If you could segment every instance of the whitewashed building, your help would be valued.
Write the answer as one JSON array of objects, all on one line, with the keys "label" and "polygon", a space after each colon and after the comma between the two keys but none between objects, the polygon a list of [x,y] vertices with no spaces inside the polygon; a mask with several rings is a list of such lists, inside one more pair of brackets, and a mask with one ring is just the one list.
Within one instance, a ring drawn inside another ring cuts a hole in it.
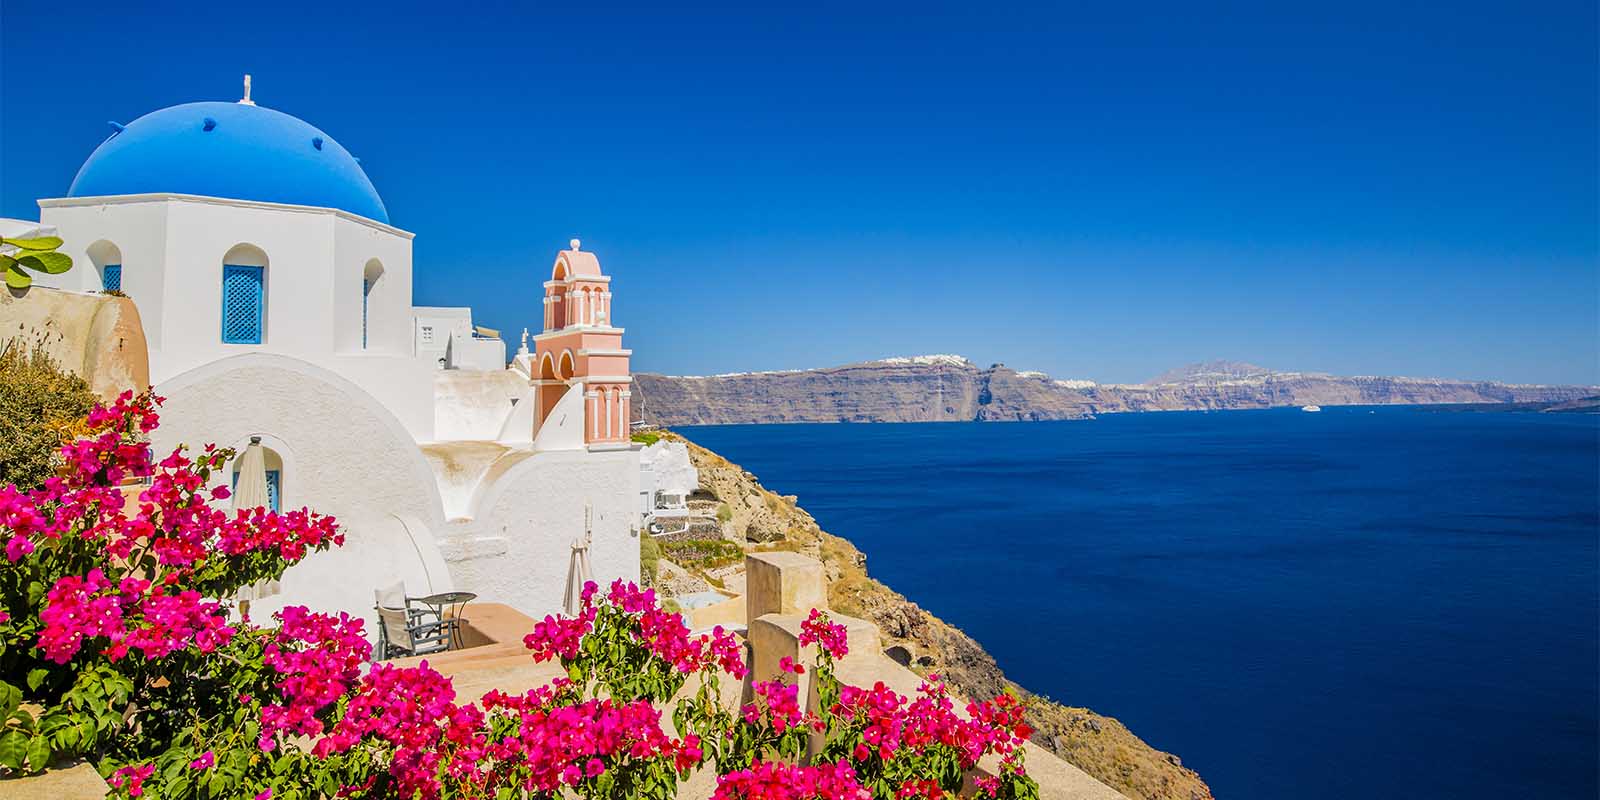
[{"label": "whitewashed building", "polygon": [[[528,275],[529,316],[547,320],[536,339],[564,349],[546,354],[542,373],[525,337],[509,369],[504,341],[472,323],[470,309],[413,306],[412,232],[396,227],[358,160],[329,135],[302,120],[252,103],[244,101],[189,103],[155,111],[120,127],[89,156],[64,197],[40,199],[41,223],[56,226],[77,266],[62,275],[37,277],[38,284],[86,292],[120,289],[137,303],[147,336],[152,384],[165,399],[157,447],[212,442],[241,449],[255,436],[265,445],[272,499],[281,509],[305,506],[338,517],[348,536],[344,549],[313,557],[284,576],[281,594],[256,603],[259,612],[291,603],[370,614],[374,589],[400,578],[414,597],[457,589],[540,616],[560,607],[573,543],[591,527],[591,562],[597,579],[638,578],[639,458],[626,436],[628,354],[610,320],[610,279],[577,241]],[[572,263],[583,263],[582,290],[605,287],[605,315],[552,315],[549,298],[573,290]]]}]

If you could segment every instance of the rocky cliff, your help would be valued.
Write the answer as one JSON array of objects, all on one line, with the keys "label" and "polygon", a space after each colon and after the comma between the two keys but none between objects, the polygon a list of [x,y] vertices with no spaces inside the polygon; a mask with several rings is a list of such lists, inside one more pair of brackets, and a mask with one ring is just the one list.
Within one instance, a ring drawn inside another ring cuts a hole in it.
[{"label": "rocky cliff", "polygon": [[[719,533],[737,542],[745,550],[793,549],[821,560],[827,569],[829,606],[849,615],[871,620],[879,627],[886,653],[921,674],[941,674],[961,696],[988,699],[1010,688],[1028,699],[1029,721],[1036,731],[1034,741],[1103,783],[1136,800],[1208,800],[1213,796],[1204,780],[1176,756],[1150,746],[1115,719],[1029,693],[1006,678],[993,657],[975,640],[868,575],[865,556],[847,540],[824,532],[793,496],[779,496],[763,487],[753,475],[719,455],[689,442],[690,457],[699,474],[700,490],[696,496],[725,507]],[[726,559],[712,559],[703,564],[684,562],[709,580],[743,580],[736,567],[715,568]],[[694,584],[687,591],[705,588]]]},{"label": "rocky cliff", "polygon": [[1102,384],[1079,380],[1058,380],[1039,372],[1020,372],[999,364],[984,369],[959,356],[941,355],[888,359],[823,369],[700,376],[635,375],[634,410],[640,420],[665,425],[809,422],[908,422],[1060,420],[1131,411],[1240,409],[1311,405],[1342,405],[1565,402],[1600,395],[1600,387],[1509,384],[1489,381],[1363,376],[1345,377],[1316,373],[1278,371],[1235,362],[1208,362],[1172,371],[1142,384]]}]

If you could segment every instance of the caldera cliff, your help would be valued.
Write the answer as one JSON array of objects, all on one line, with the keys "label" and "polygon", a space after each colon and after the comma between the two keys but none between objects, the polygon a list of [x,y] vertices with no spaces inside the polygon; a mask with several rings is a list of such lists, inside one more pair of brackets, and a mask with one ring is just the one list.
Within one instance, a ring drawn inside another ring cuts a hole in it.
[{"label": "caldera cliff", "polygon": [[983,369],[961,356],[938,355],[888,359],[819,369],[700,376],[634,375],[634,411],[641,420],[663,425],[825,422],[1021,421],[1079,419],[1101,414],[1141,411],[1245,409],[1313,405],[1322,406],[1408,404],[1561,403],[1600,395],[1600,387],[1514,384],[1490,381],[1368,376],[1343,377],[1319,373],[1279,371],[1236,362],[1214,361],[1174,370],[1142,384],[1103,384],[1081,380],[1059,380],[1039,372],[1017,371],[999,363]]}]

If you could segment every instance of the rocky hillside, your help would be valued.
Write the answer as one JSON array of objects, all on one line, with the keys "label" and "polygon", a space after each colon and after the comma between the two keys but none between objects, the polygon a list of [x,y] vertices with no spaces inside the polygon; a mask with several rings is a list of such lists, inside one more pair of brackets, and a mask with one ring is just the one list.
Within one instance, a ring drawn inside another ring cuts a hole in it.
[{"label": "rocky hillside", "polygon": [[1019,372],[999,364],[984,369],[959,356],[941,355],[888,359],[823,369],[702,376],[635,375],[633,409],[642,420],[664,425],[806,422],[905,422],[1059,420],[1130,411],[1239,409],[1310,405],[1416,404],[1565,402],[1600,395],[1600,386],[1523,385],[1484,381],[1369,376],[1341,377],[1317,373],[1285,372],[1234,362],[1209,362],[1171,371],[1144,384],[1099,384],[1089,381],[1056,379],[1039,372]]},{"label": "rocky hillside", "polygon": [[[778,496],[761,486],[755,476],[716,454],[689,443],[691,458],[700,474],[701,497],[727,509],[720,516],[723,534],[750,550],[777,549],[801,551],[826,564],[830,606],[846,614],[872,620],[879,626],[887,653],[921,673],[940,673],[963,696],[988,699],[1009,687],[1030,698],[1030,721],[1037,730],[1034,740],[1102,782],[1137,800],[1207,800],[1213,796],[1205,782],[1176,756],[1151,747],[1115,719],[1033,695],[1008,681],[995,661],[976,641],[867,575],[865,556],[847,540],[824,532],[793,496]],[[699,570],[700,578],[716,581],[728,576],[727,568]],[[705,566],[721,565],[728,560],[716,557]]]}]

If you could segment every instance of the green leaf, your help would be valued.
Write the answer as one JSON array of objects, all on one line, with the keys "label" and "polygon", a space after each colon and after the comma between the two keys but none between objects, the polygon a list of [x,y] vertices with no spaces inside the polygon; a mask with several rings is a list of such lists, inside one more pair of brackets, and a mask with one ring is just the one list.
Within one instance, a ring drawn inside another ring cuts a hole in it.
[{"label": "green leaf", "polygon": [[12,264],[5,272],[5,282],[10,288],[17,289],[25,289],[32,285],[32,279],[18,267]]},{"label": "green leaf", "polygon": [[47,236],[43,237],[16,239],[3,239],[4,244],[18,247],[24,250],[39,251],[53,250],[63,245],[63,241],[60,237]]},{"label": "green leaf", "polygon": [[30,691],[37,691],[45,679],[49,674],[49,670],[45,668],[37,668],[29,672],[26,678],[26,683]]},{"label": "green leaf", "polygon": [[0,718],[10,717],[19,707],[22,697],[21,690],[9,683],[0,680]]},{"label": "green leaf", "polygon": [[9,730],[0,735],[0,764],[14,770],[21,770],[27,754],[28,736],[20,731],[16,730]]},{"label": "green leaf", "polygon": [[52,753],[48,739],[43,736],[36,736],[29,743],[27,751],[28,768],[33,771],[42,771],[49,765]]},{"label": "green leaf", "polygon": [[57,252],[25,252],[17,256],[17,260],[25,267],[48,274],[59,274],[68,271],[73,265],[71,257],[65,254]]}]

